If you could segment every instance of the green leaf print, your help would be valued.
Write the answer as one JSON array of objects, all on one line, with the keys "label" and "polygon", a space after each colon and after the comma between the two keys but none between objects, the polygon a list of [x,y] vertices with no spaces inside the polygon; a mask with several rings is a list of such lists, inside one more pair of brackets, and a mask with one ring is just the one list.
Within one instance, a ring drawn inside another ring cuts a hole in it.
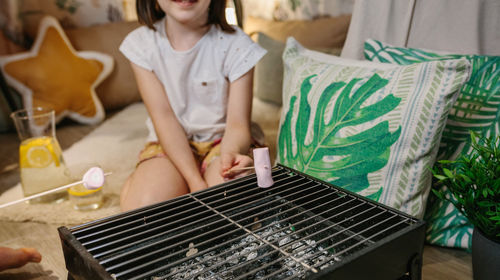
[{"label": "green leaf print", "polygon": [[481,135],[485,135],[495,138],[500,130],[500,56],[486,56],[451,54],[443,55],[415,48],[398,48],[385,45],[377,41],[371,41],[371,43],[365,42],[365,57],[371,61],[378,61],[386,63],[396,63],[400,65],[407,65],[420,62],[454,59],[465,57],[470,61],[472,66],[471,75],[467,83],[462,86],[458,98],[449,114],[447,124],[443,132],[441,141],[442,145],[438,153],[438,159],[445,159],[454,158],[461,152],[466,154],[471,151],[470,134],[471,130]]},{"label": "green leaf print", "polygon": [[500,57],[472,56],[467,56],[472,64],[472,73],[470,79],[460,90],[460,94],[451,111],[449,116],[449,120],[444,130],[443,135],[442,142],[447,144],[440,148],[439,154],[439,158],[455,158],[457,154],[457,147],[464,143],[461,147],[462,154],[467,154],[471,152],[470,132],[471,130],[480,135],[484,135],[494,139],[498,134],[500,130]]},{"label": "green leaf print", "polygon": [[[461,248],[465,248],[470,247],[469,243],[472,236],[472,226],[466,217],[460,214],[450,202],[439,199],[432,191],[428,199],[428,204],[436,206],[426,208],[425,219],[428,224],[426,231],[426,240],[432,244],[438,244]],[[446,191],[446,197],[450,199],[455,200],[454,198],[446,187],[442,187],[440,191]],[[467,244],[461,244],[465,242]]]},{"label": "green leaf print", "polygon": [[[363,106],[364,102],[376,92],[386,86],[388,81],[375,74],[365,82],[360,79],[352,79],[349,83],[341,82],[333,83],[326,87],[319,98],[317,107],[315,111],[313,125],[309,129],[309,124],[311,116],[311,107],[307,100],[312,88],[311,80],[317,75],[308,76],[301,84],[299,101],[295,96],[291,96],[289,109],[285,116],[279,136],[280,161],[284,164],[295,168],[312,176],[320,178],[351,191],[358,192],[369,187],[368,174],[381,169],[387,164],[390,154],[390,148],[397,140],[401,133],[401,127],[390,133],[388,121],[383,121],[370,128],[353,135],[341,137],[339,133],[341,129],[370,122],[390,112],[399,105],[401,99],[390,94],[374,104]],[[369,196],[376,201],[382,192],[382,187]],[[328,105],[334,96],[337,96],[333,110],[328,111]],[[311,129],[313,135],[312,140],[307,143],[306,138]],[[293,120],[295,108],[298,104],[298,113],[294,125]],[[295,133],[296,151],[294,151],[292,129]]]}]

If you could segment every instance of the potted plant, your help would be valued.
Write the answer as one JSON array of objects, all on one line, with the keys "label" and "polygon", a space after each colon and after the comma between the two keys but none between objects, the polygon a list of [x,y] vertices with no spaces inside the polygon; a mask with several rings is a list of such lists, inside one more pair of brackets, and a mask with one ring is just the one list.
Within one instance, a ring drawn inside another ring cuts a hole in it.
[{"label": "potted plant", "polygon": [[453,197],[448,197],[442,192],[432,190],[439,198],[447,200],[454,204],[456,208],[464,214],[474,226],[472,241],[472,252],[473,272],[475,280],[496,279],[500,273],[500,220],[500,135],[495,138],[480,137],[475,133],[471,131],[471,140],[472,152],[466,155],[462,155],[454,161],[438,161],[433,170],[433,176],[448,188]]}]

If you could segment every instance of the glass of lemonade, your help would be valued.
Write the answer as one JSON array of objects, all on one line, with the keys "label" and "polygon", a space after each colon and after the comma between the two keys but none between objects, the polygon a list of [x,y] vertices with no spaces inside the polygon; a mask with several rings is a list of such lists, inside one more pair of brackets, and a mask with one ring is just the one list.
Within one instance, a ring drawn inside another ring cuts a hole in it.
[{"label": "glass of lemonade", "polygon": [[102,187],[93,190],[89,190],[84,187],[82,183],[69,188],[68,191],[69,197],[74,209],[84,211],[93,210],[97,209],[101,206],[103,202],[103,198]]},{"label": "glass of lemonade", "polygon": [[[55,112],[51,109],[38,107],[31,109],[24,109],[13,112],[11,116],[13,120],[19,137],[21,141],[19,149],[19,162],[21,183],[23,191],[25,197],[49,190],[70,183],[71,179],[63,159],[62,151],[55,135]],[[40,202],[59,202],[67,198],[67,192],[64,190],[30,200],[29,203]]]},{"label": "glass of lemonade", "polygon": [[[69,195],[69,199],[72,204],[74,209],[82,211],[94,210],[100,208],[103,202],[103,186],[96,189],[88,189],[82,184],[77,184],[77,185],[70,187],[67,191]],[[82,180],[83,176],[90,168],[95,166],[100,167],[99,165],[95,164],[82,164],[78,165],[69,167],[71,174],[73,174],[73,181],[77,181]]]}]

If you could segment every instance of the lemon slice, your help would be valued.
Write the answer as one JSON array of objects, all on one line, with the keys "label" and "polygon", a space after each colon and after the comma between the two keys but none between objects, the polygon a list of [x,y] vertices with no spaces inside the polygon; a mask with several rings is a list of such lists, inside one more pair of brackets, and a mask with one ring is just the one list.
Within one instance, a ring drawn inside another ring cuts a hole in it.
[{"label": "lemon slice", "polygon": [[48,166],[53,160],[52,161],[52,156],[49,150],[46,146],[33,146],[28,149],[26,157],[27,157],[28,164],[32,167],[37,168],[42,168]]},{"label": "lemon slice", "polygon": [[92,189],[92,190],[85,188],[82,184],[78,184],[78,185],[70,187],[67,192],[71,195],[76,196],[85,196],[99,191],[103,188]]},{"label": "lemon slice", "polygon": [[43,168],[48,166],[54,162],[57,167],[60,164],[58,155],[62,153],[56,141],[51,137],[39,137],[28,139],[22,142],[20,146],[20,164],[22,168]]}]

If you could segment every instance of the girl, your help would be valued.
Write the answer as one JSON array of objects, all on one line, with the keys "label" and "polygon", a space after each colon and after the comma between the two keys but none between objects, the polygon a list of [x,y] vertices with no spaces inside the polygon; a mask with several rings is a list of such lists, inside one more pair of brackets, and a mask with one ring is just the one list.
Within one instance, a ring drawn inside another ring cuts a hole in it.
[{"label": "girl", "polygon": [[245,173],[230,170],[253,165],[253,161],[248,155],[251,144],[250,122],[252,95],[253,67],[266,51],[255,43],[240,29],[227,23],[225,17],[225,0],[137,0],[137,11],[140,22],[146,25],[131,32],[121,44],[120,51],[130,60],[142,98],[150,117],[146,123],[149,129],[148,143],[140,155],[138,165],[123,187],[121,195],[121,210],[129,210],[165,200],[191,192],[199,191]]}]

